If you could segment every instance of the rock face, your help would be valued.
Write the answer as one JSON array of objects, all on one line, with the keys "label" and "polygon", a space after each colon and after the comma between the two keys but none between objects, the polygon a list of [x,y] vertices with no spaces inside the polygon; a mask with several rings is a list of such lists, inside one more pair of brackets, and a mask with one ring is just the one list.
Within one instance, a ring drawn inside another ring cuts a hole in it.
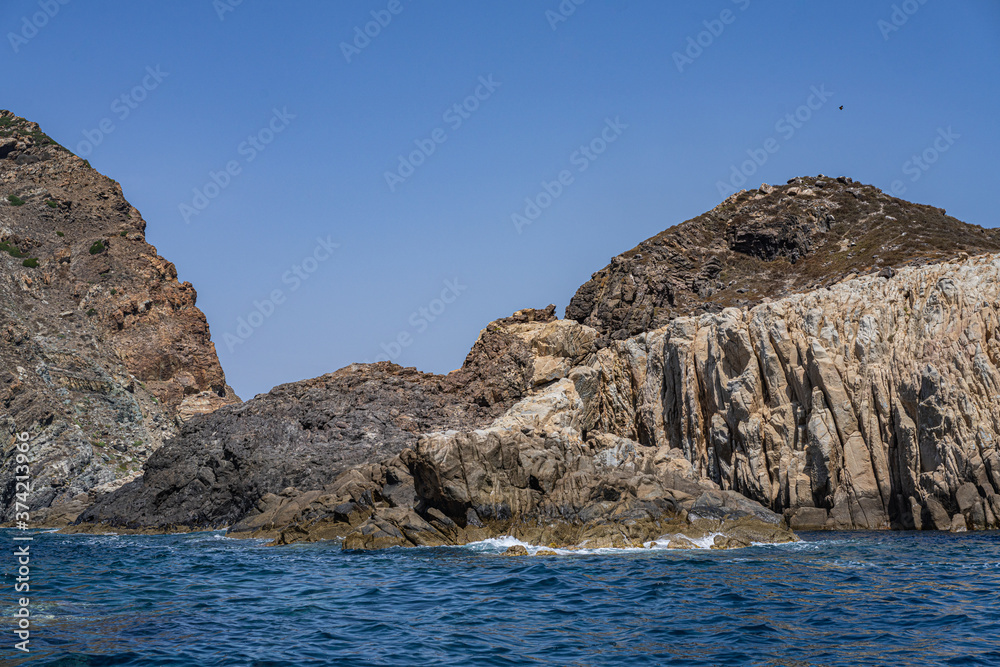
[{"label": "rock face", "polygon": [[526,393],[532,379],[532,355],[524,343],[506,331],[505,322],[544,322],[554,319],[554,305],[545,310],[528,309],[492,324],[482,333],[461,369],[443,377],[388,363],[356,364],[319,378],[284,385],[239,406],[226,407],[187,423],[178,437],[156,453],[148,462],[144,476],[119,490],[83,515],[82,521],[106,523],[121,528],[148,530],[172,529],[181,526],[209,528],[239,524],[279,497],[298,498],[302,493],[323,488],[344,471],[393,457],[416,443],[420,434],[431,430],[485,425]]},{"label": "rock face", "polygon": [[225,382],[203,313],[195,306],[196,294],[190,283],[178,283],[176,269],[144,240],[145,221],[123,197],[121,187],[54,142],[34,124],[3,110],[0,114],[0,437],[4,444],[0,474],[0,503],[4,509],[2,520],[12,520],[14,491],[11,434],[27,430],[32,436],[34,492],[30,496],[33,523],[65,524],[95,497],[136,476],[146,458],[177,430],[181,419],[240,401]]},{"label": "rock face", "polygon": [[599,400],[597,372],[586,364],[519,403],[485,430],[428,434],[400,457],[413,475],[417,501],[413,508],[372,508],[370,517],[345,535],[343,545],[346,549],[366,549],[393,546],[459,544],[507,534],[528,542],[556,547],[640,547],[656,541],[666,545],[681,538],[688,542],[724,535],[720,547],[748,546],[754,542],[779,542],[795,540],[777,515],[737,493],[722,491],[708,479],[700,478],[678,449],[643,447],[634,441],[608,434],[587,435],[587,416],[596,414],[590,408]]},{"label": "rock face", "polygon": [[1000,400],[1000,347],[996,338],[1000,313],[1000,254],[899,270],[892,279],[872,275],[747,309],[727,309],[718,314],[679,318],[666,327],[620,342],[600,351],[597,365],[603,378],[599,430],[635,439],[646,446],[680,448],[697,473],[789,516],[792,528],[953,528],[956,522],[971,528],[996,528],[1000,514],[1000,423],[996,408]]},{"label": "rock face", "polygon": [[[230,535],[271,537],[275,544],[340,537],[348,550],[456,544],[507,535],[550,547],[646,546],[654,541],[672,548],[729,548],[795,539],[789,529],[917,528],[960,531],[1000,527],[1000,342],[1000,253],[971,257],[961,249],[998,249],[992,232],[953,221],[939,210],[900,202],[849,180],[819,178],[737,194],[720,207],[629,252],[577,293],[566,320],[555,320],[553,308],[521,311],[484,328],[461,369],[441,377],[387,364],[355,365],[315,380],[285,385],[244,405],[197,417],[150,459],[144,475],[93,506],[72,530],[169,530],[229,526]],[[755,276],[748,288],[721,282]]]},{"label": "rock face", "polygon": [[962,223],[937,208],[914,204],[886,195],[877,188],[853,182],[845,177],[834,179],[823,177],[794,178],[785,186],[764,186],[735,194],[707,213],[673,227],[614,258],[577,291],[566,310],[566,317],[597,329],[605,338],[620,340],[667,325],[674,317],[754,305],[767,298],[777,298],[837,282],[847,276],[949,259],[963,250],[971,254],[1000,251],[1000,231]]},{"label": "rock face", "polygon": [[[230,526],[231,535],[274,536],[278,544],[343,536],[345,548],[456,544],[507,534],[554,546],[637,546],[653,541],[698,540],[725,533],[724,547],[794,539],[778,515],[698,474],[679,449],[647,447],[613,434],[593,432],[599,421],[603,381],[597,364],[596,331],[573,322],[552,320],[550,310],[524,311],[486,327],[462,369],[442,378],[387,364],[355,365],[319,379],[280,387],[264,397],[190,421],[181,437],[167,444],[152,457],[143,478],[125,486],[84,514],[77,530],[154,530]],[[499,395],[504,399],[490,405],[483,397]]]}]

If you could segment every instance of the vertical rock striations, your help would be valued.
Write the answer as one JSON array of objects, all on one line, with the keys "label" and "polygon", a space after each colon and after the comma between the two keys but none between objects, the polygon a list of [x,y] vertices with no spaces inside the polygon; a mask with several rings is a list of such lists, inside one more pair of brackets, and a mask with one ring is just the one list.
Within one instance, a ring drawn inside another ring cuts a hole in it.
[{"label": "vertical rock striations", "polygon": [[617,258],[577,292],[564,320],[555,320],[553,308],[521,311],[484,328],[461,369],[440,377],[386,364],[354,365],[327,376],[280,387],[242,406],[195,418],[150,460],[143,475],[91,507],[72,530],[166,530],[229,526],[231,535],[272,536],[278,544],[341,536],[345,548],[456,544],[508,533],[542,545],[635,546],[657,540],[681,548],[711,544],[719,548],[793,539],[787,528],[968,530],[1000,527],[1000,341],[1000,253],[1000,242],[996,231],[960,223],[936,208],[909,204],[846,178],[817,177],[735,194],[710,213],[668,230]]},{"label": "vertical rock striations", "polygon": [[599,429],[654,447],[678,447],[699,473],[789,516],[793,528],[996,528],[1000,522],[1000,423],[996,409],[1000,402],[1000,344],[997,339],[1000,310],[1000,256],[992,255],[955,262],[900,269],[893,278],[867,276],[747,309],[728,308],[717,314],[677,318],[666,327],[615,343],[599,352],[597,363],[602,378]]}]

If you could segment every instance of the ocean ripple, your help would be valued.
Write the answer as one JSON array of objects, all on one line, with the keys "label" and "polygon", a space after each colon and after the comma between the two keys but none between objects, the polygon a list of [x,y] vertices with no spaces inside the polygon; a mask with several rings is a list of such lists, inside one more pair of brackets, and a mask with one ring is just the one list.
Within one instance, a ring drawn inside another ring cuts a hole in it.
[{"label": "ocean ripple", "polygon": [[[260,540],[240,541],[212,532],[170,536],[71,536],[38,533],[32,543],[32,650],[28,655],[12,650],[13,606],[10,594],[0,615],[3,628],[2,665],[132,665],[235,666],[362,665],[858,665],[1000,665],[1000,534],[822,533],[804,535],[804,542],[731,551],[643,549],[557,550],[559,556],[500,557],[517,540],[501,538],[459,548],[395,549],[374,553],[342,552],[335,543],[268,549]],[[10,557],[3,565],[5,590],[13,591]],[[13,545],[11,531],[0,531],[6,547]]]}]

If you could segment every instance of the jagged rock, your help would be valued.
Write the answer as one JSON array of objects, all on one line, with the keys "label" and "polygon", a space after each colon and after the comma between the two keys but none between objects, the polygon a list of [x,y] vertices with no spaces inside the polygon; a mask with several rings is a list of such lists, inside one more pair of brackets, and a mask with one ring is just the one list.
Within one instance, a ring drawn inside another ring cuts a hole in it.
[{"label": "jagged rock", "polygon": [[[4,509],[0,521],[14,519],[14,450],[6,445],[16,432],[30,433],[33,490],[28,499],[33,526],[61,525],[76,518],[86,503],[135,476],[151,453],[178,430],[180,421],[240,400],[227,385],[203,314],[196,306],[196,292],[190,283],[179,283],[175,268],[144,240],[145,220],[125,199],[118,183],[105,177],[45,135],[38,126],[7,111],[0,114],[0,204],[0,370],[0,504]],[[18,197],[24,204],[14,205],[7,196]],[[26,258],[37,260],[37,266],[25,265]]]},{"label": "jagged rock", "polygon": [[[940,210],[900,203],[871,187],[797,178],[797,192],[737,193],[713,212],[622,255],[576,294],[572,319],[554,320],[553,308],[521,311],[484,328],[460,371],[437,377],[389,365],[351,366],[330,376],[284,386],[239,408],[227,407],[189,421],[183,434],[152,457],[142,478],[125,486],[84,514],[77,530],[134,529],[229,525],[231,535],[272,536],[275,544],[342,537],[346,549],[461,544],[504,535],[548,547],[641,547],[653,541],[680,549],[697,542],[727,548],[795,539],[789,529],[917,528],[947,530],[996,528],[1000,511],[1000,451],[998,445],[1000,254],[935,262],[958,248],[1000,249],[991,232],[946,219]],[[890,281],[872,271],[875,260],[896,268]],[[730,295],[746,287],[746,307],[733,307]],[[892,249],[873,248],[883,238],[893,241]]]},{"label": "jagged rock", "polygon": [[525,546],[519,545],[513,545],[506,550],[500,555],[505,556],[528,556],[529,554]]},{"label": "jagged rock", "polygon": [[[577,373],[577,382],[565,377],[515,404],[487,429],[433,433],[420,438],[414,451],[404,454],[414,478],[419,510],[426,516],[447,517],[450,531],[438,530],[447,543],[460,544],[474,540],[464,532],[471,512],[486,529],[478,529],[475,537],[513,535],[521,540],[550,546],[639,547],[671,530],[702,537],[721,531],[733,537],[732,547],[750,541],[731,531],[753,534],[759,541],[778,542],[794,539],[779,517],[753,501],[681,473],[692,469],[673,465],[670,453],[607,433],[585,438],[581,416],[589,414],[585,402],[599,400],[597,393],[584,400],[576,386],[586,384],[587,374]],[[398,526],[399,516],[377,509],[368,523],[349,534],[344,543],[356,548],[369,543],[364,538],[388,521]]]},{"label": "jagged rock", "polygon": [[[479,406],[452,377],[427,374],[385,362],[370,365],[356,364],[312,380],[282,385],[239,406],[226,407],[185,423],[180,436],[156,452],[148,463],[142,478],[120,489],[83,514],[80,521],[135,528],[181,524],[209,528],[234,526],[237,532],[261,535],[283,528],[304,512],[320,511],[311,507],[321,494],[337,499],[319,503],[352,524],[361,513],[367,516],[376,501],[369,490],[377,484],[379,501],[389,505],[410,504],[413,499],[413,483],[404,465],[392,459],[428,430],[488,422],[492,408]],[[275,496],[290,485],[296,489],[283,500]]]},{"label": "jagged rock", "polygon": [[[376,508],[411,507],[418,501],[412,477],[400,455],[416,444],[421,434],[439,429],[485,426],[527,392],[537,370],[534,349],[547,355],[569,355],[570,361],[588,356],[596,336],[573,323],[553,321],[554,305],[542,310],[526,309],[484,328],[462,368],[443,377],[385,363],[353,365],[316,379],[283,385],[240,406],[226,407],[186,422],[180,436],[163,447],[148,464],[142,478],[99,501],[79,518],[82,525],[151,529],[180,525],[207,528],[229,527],[234,535],[273,537],[280,543],[343,535],[368,519]],[[296,486],[296,492],[283,499],[276,496],[286,486]],[[580,376],[581,387],[594,379]]]},{"label": "jagged rock", "polygon": [[667,545],[667,549],[674,549],[685,550],[698,548],[696,544],[686,537],[682,535],[675,535],[669,538]]},{"label": "jagged rock", "polygon": [[725,549],[744,548],[750,546],[750,543],[738,538],[730,537],[731,536],[717,535],[714,539],[711,549]]},{"label": "jagged rock", "polygon": [[727,309],[718,314],[676,319],[667,327],[620,342],[600,351],[602,407],[596,429],[656,446],[680,449],[696,472],[788,516],[796,528],[952,528],[957,513],[971,526],[997,527],[994,503],[1000,483],[999,421],[995,407],[1000,393],[1000,348],[994,338],[1000,316],[1000,256],[994,255],[899,270],[891,282],[870,275],[747,309]]}]

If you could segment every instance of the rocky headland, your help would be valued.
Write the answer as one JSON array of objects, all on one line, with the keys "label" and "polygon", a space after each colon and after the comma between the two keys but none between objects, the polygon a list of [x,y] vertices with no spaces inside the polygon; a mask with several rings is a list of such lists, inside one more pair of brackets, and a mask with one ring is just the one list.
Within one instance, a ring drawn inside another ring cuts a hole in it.
[{"label": "rocky headland", "polygon": [[526,311],[487,326],[460,371],[441,377],[389,364],[355,365],[315,380],[281,386],[236,408],[228,407],[186,424],[184,434],[150,458],[144,477],[120,489],[83,514],[74,531],[110,530],[147,532],[228,527],[230,535],[274,538],[275,544],[343,537],[345,548],[459,544],[504,535],[551,546],[637,546],[659,539],[683,548],[709,536],[720,548],[794,539],[779,515],[699,474],[676,448],[651,448],[599,428],[606,390],[599,364],[610,351],[597,351],[595,331],[571,321],[555,319],[552,308]]},{"label": "rocky headland", "polygon": [[29,502],[33,519],[42,525],[64,525],[101,495],[136,477],[150,454],[176,433],[184,419],[240,401],[227,385],[203,314],[195,305],[196,293],[191,284],[178,282],[176,268],[145,241],[145,220],[124,198],[119,184],[105,177],[43,133],[37,124],[0,110],[0,430],[4,435],[0,480],[1,520],[12,521],[15,495],[13,433],[27,430],[33,434],[33,490]]},{"label": "rocky headland", "polygon": [[[548,547],[712,546],[723,548],[795,540],[792,530],[917,528],[960,531],[996,528],[1000,522],[1000,420],[1000,347],[995,339],[1000,305],[1000,234],[960,222],[936,208],[908,203],[846,178],[806,177],[735,194],[704,215],[668,229],[616,258],[578,290],[560,321],[553,307],[523,310],[486,326],[460,369],[440,376],[386,363],[352,365],[324,376],[283,385],[242,404],[227,387],[192,287],[143,240],[145,224],[116,186],[22,119],[4,111],[0,116],[0,228],[3,306],[0,324],[0,423],[8,434],[28,428],[37,442],[35,510],[48,525],[66,525],[69,532],[160,532],[226,528],[231,536],[271,538],[272,544],[339,538],[347,549],[456,544],[507,535]],[[12,446],[4,447],[5,505],[13,498]]]}]

